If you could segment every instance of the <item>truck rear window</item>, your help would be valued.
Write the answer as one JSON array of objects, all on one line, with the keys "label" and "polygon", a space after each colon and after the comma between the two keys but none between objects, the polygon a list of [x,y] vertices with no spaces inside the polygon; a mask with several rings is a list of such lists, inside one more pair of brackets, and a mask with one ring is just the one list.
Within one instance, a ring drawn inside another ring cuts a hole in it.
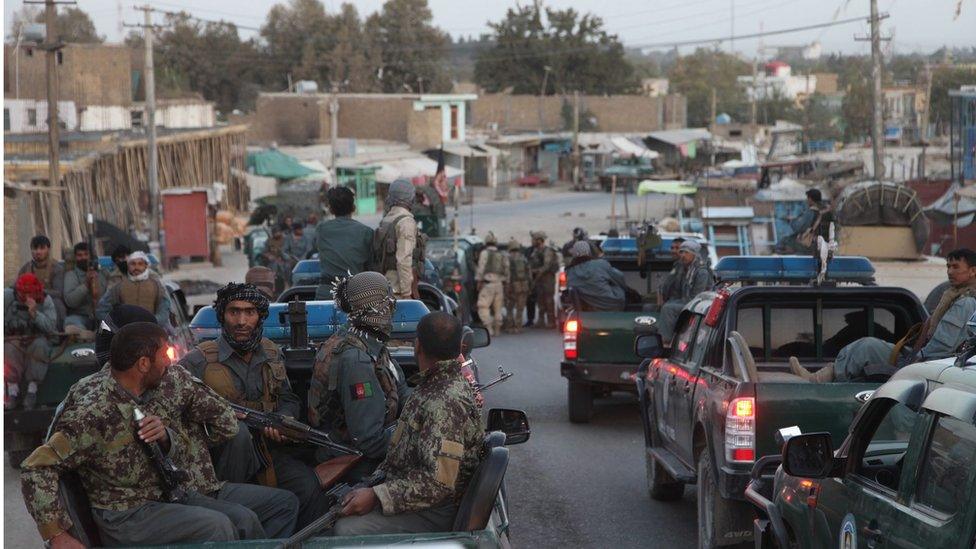
[{"label": "truck rear window", "polygon": [[872,336],[894,343],[898,340],[897,334],[906,332],[910,323],[907,314],[901,308],[869,305],[858,306],[825,303],[819,308],[814,305],[768,304],[740,305],[736,321],[736,328],[748,342],[753,357],[758,361],[785,360],[792,356],[809,359],[834,359],[843,347],[860,338]]}]

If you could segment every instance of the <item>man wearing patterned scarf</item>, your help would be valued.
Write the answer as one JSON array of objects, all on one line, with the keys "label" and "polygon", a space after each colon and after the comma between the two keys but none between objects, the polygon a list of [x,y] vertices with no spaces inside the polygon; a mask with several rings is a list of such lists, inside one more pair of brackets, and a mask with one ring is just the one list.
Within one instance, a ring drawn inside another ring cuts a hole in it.
[{"label": "man wearing patterned scarf", "polygon": [[[296,418],[300,415],[301,403],[290,387],[282,352],[276,344],[262,334],[263,323],[268,314],[269,304],[267,297],[254,285],[231,283],[218,291],[214,309],[222,329],[216,340],[203,342],[183,359],[183,366],[222,396],[233,403],[260,411],[273,412]],[[302,527],[328,510],[330,500],[320,486],[313,469],[304,462],[310,450],[287,446],[280,432],[270,427],[253,432],[242,423],[236,437],[212,450],[214,466],[219,480],[231,482],[248,482],[255,480],[263,485],[281,488],[296,493],[300,506],[297,528]]]},{"label": "man wearing patterned scarf", "polygon": [[[400,367],[390,356],[386,343],[390,336],[396,303],[390,283],[381,273],[363,272],[339,281],[333,288],[337,306],[348,315],[349,325],[342,328],[321,346],[317,352],[308,394],[308,411],[310,423],[328,432],[343,443],[357,447],[365,456],[344,478],[349,482],[355,482],[371,473],[386,455],[390,439],[389,427],[396,421],[407,393],[405,377]],[[334,456],[321,448],[316,457],[321,462]]]}]

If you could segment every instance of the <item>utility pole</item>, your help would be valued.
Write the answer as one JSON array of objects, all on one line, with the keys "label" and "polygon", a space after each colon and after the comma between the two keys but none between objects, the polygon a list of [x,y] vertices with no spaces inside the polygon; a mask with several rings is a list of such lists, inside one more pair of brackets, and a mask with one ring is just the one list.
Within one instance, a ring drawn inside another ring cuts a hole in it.
[{"label": "utility pole", "polygon": [[931,106],[931,98],[932,76],[930,63],[926,62],[924,69],[925,86],[925,101],[920,130],[920,138],[922,147],[922,151],[919,160],[918,177],[924,180],[926,177],[926,151],[928,143],[928,134]]},{"label": "utility pole", "polygon": [[338,122],[339,104],[337,96],[338,91],[336,86],[333,86],[329,107],[331,131],[330,136],[331,166],[331,177],[333,186],[338,186],[337,165],[336,161],[337,157],[336,151],[338,136]]},{"label": "utility pole", "polygon": [[[64,46],[60,41],[56,21],[58,4],[74,4],[74,2],[60,2],[53,0],[29,1],[26,4],[43,4],[45,8],[45,42],[39,47],[46,52],[47,121],[48,127],[49,165],[48,187],[60,187],[59,113],[58,115],[59,85],[57,70],[59,50]],[[49,209],[50,219],[50,232],[49,237],[52,242],[52,249],[56,258],[61,256],[63,248],[63,235],[65,228],[62,211],[62,194],[57,190],[53,195],[54,206]]]},{"label": "utility pole", "polygon": [[144,33],[145,63],[145,95],[147,142],[149,200],[150,240],[158,245],[160,241],[160,225],[161,221],[160,202],[160,191],[158,177],[158,154],[156,140],[155,107],[155,86],[153,52],[153,34],[155,26],[152,22],[152,14],[155,10],[148,4],[134,9],[144,12],[144,23],[135,25],[125,24],[124,27],[137,27],[142,28]]},{"label": "utility pole", "polygon": [[880,181],[885,175],[883,156],[884,140],[883,113],[882,70],[882,56],[880,43],[883,39],[880,35],[880,21],[888,15],[879,15],[877,4],[877,0],[870,0],[870,15],[871,33],[869,38],[854,38],[860,41],[870,40],[871,44],[872,60],[873,97],[872,144],[874,178]]},{"label": "utility pole", "polygon": [[579,97],[579,91],[574,91],[573,129],[572,156],[572,175],[574,190],[579,190],[579,177],[580,165],[579,142],[579,116],[580,112]]},{"label": "utility pole", "polygon": [[709,126],[716,124],[717,114],[717,93],[714,87],[711,90],[710,113],[710,119]]},{"label": "utility pole", "polygon": [[730,24],[730,53],[734,55],[735,52],[734,47],[735,25],[735,0],[730,0],[731,11]]},{"label": "utility pole", "polygon": [[544,129],[543,104],[545,93],[546,92],[548,76],[551,69],[547,64],[544,68],[544,76],[540,90],[538,105],[539,130],[539,134],[542,134]]}]

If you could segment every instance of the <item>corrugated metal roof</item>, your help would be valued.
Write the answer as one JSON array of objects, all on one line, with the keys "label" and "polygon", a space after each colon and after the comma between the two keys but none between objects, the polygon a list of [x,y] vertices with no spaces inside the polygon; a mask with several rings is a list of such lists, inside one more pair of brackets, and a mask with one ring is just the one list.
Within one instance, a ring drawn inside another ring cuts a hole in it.
[{"label": "corrugated metal roof", "polygon": [[694,141],[705,140],[710,140],[712,137],[710,132],[704,128],[682,128],[684,129],[668,130],[650,132],[649,136],[654,139],[660,141],[674,145],[678,145]]}]

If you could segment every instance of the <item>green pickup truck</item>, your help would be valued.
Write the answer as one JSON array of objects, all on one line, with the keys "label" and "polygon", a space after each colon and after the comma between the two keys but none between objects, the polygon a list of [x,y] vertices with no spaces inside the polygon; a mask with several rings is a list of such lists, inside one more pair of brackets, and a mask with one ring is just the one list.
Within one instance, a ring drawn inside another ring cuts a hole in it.
[{"label": "green pickup truck", "polygon": [[667,501],[680,499],[687,484],[697,484],[699,547],[709,548],[752,541],[752,508],[745,500],[744,492],[756,457],[778,452],[775,434],[783,427],[798,426],[805,432],[827,431],[839,439],[877,383],[843,383],[813,384],[790,373],[787,359],[793,355],[812,367],[832,361],[844,346],[864,336],[874,336],[893,342],[927,315],[917,297],[905,289],[873,286],[874,267],[863,257],[835,257],[828,265],[826,282],[819,287],[808,283],[818,273],[813,257],[725,257],[714,269],[720,281],[716,290],[700,294],[688,304],[680,316],[670,349],[664,349],[658,333],[639,335],[635,344],[637,354],[645,359],[635,376],[645,441],[648,492],[652,499]]},{"label": "green pickup truck", "polygon": [[[964,356],[962,360],[946,359],[905,366],[871,396],[843,438],[824,433],[797,434],[787,439],[781,455],[766,456],[756,463],[746,495],[756,508],[754,531],[757,548],[789,548],[924,547],[928,549],[972,549],[976,543],[976,403],[976,367]],[[772,482],[764,478],[766,471],[780,465]],[[834,441],[842,441],[835,451]]]},{"label": "green pickup truck", "polygon": [[608,395],[613,391],[634,392],[633,375],[635,368],[632,346],[636,329],[651,328],[656,320],[659,310],[656,300],[656,292],[673,266],[674,259],[670,251],[671,242],[678,237],[697,240],[703,244],[703,255],[707,262],[717,261],[704,238],[697,233],[661,233],[656,245],[642,254],[638,252],[638,238],[606,238],[601,244],[603,256],[612,266],[622,271],[628,286],[642,295],[642,303],[629,304],[625,311],[584,311],[572,288],[566,287],[564,271],[559,274],[559,294],[557,303],[563,334],[563,359],[561,363],[561,375],[568,380],[568,406],[570,422],[587,423],[593,416],[594,398]]}]

